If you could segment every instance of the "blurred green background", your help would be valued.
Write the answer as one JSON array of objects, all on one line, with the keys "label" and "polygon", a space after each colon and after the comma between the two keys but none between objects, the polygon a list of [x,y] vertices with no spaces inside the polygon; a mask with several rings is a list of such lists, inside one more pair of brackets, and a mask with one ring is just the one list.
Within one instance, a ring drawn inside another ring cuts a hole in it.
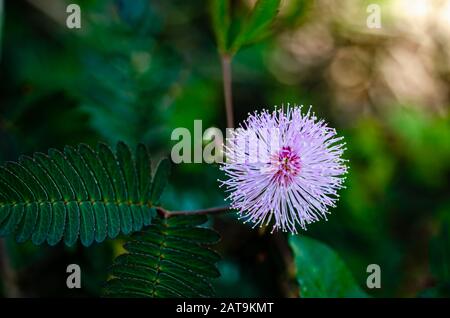
[{"label": "blurred green background", "polygon": [[[271,34],[262,40],[241,49],[232,62],[235,121],[240,122],[252,111],[289,103],[310,105],[346,138],[350,171],[337,208],[333,210],[328,221],[311,225],[305,234],[326,243],[340,255],[364,290],[374,297],[450,296],[450,236],[448,230],[450,213],[450,1],[377,1],[382,11],[382,29],[371,29],[366,26],[367,6],[374,1],[323,1],[283,0]],[[86,142],[93,145],[100,140],[113,144],[121,139],[132,145],[142,141],[149,146],[155,160],[170,153],[172,130],[177,127],[193,128],[193,120],[202,119],[204,129],[214,126],[224,130],[226,125],[223,97],[221,67],[206,1],[99,0],[95,1],[30,0],[26,1],[3,1],[0,73],[0,162],[17,159],[19,155]],[[6,239],[4,243],[11,267],[0,277],[0,294],[7,296],[98,296],[112,258],[121,252],[121,239],[87,248],[39,247]],[[217,296],[253,297],[262,296],[292,296],[292,283],[275,236],[252,229],[230,217],[214,218],[214,226],[224,238],[217,248],[224,258],[219,266],[222,276],[215,284]],[[162,200],[168,209],[190,209],[222,205],[224,196],[216,181],[221,175],[217,165],[199,164],[174,165],[170,185]],[[80,291],[66,288],[66,266],[72,263],[81,264],[84,285]],[[82,29],[68,29],[65,24],[67,4],[72,2],[81,5]],[[382,272],[382,289],[365,289],[368,264],[379,264]],[[256,1],[231,1],[233,16],[244,16]]]}]

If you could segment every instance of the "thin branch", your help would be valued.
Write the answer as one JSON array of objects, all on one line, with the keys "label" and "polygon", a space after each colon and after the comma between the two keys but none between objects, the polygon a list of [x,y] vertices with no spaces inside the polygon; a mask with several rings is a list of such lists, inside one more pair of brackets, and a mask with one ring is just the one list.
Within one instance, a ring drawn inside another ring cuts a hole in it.
[{"label": "thin branch", "polygon": [[233,113],[232,92],[232,85],[231,62],[231,57],[228,55],[222,55],[222,65],[223,85],[224,91],[225,105],[227,120],[227,128],[234,128],[234,117]]},{"label": "thin branch", "polygon": [[3,281],[4,289],[4,295],[9,298],[16,298],[20,297],[20,291],[17,285],[17,280],[15,272],[11,266],[4,239],[0,239],[0,277]]},{"label": "thin branch", "polygon": [[206,215],[219,214],[224,213],[230,210],[230,207],[219,207],[204,209],[196,210],[192,210],[170,211],[165,209],[161,207],[156,207],[157,211],[160,216],[166,219],[176,216],[198,215]]},{"label": "thin branch", "polygon": [[299,297],[300,293],[299,289],[296,283],[296,269],[293,255],[292,251],[289,246],[287,239],[283,233],[274,233],[272,237],[274,243],[281,256],[283,263],[283,267],[285,270],[285,275],[284,279],[280,280],[280,284],[285,296],[291,298],[295,298]]}]

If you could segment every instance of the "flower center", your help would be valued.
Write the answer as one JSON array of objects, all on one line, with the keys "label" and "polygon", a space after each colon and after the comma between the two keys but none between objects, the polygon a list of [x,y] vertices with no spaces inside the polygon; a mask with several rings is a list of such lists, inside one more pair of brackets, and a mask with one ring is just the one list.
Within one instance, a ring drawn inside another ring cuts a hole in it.
[{"label": "flower center", "polygon": [[295,152],[288,146],[284,146],[278,153],[272,156],[271,161],[271,165],[275,173],[273,178],[275,182],[279,183],[281,185],[290,185],[293,181],[295,176],[299,175],[301,168],[301,160],[299,155]]}]

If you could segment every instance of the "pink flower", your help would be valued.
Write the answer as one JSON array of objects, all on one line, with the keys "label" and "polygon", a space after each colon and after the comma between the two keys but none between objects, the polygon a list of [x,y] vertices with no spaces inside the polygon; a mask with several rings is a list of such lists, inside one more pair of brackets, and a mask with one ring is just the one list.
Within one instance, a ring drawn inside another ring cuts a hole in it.
[{"label": "pink flower", "polygon": [[341,158],[344,150],[343,137],[337,137],[335,129],[331,128],[322,120],[318,120],[310,109],[306,114],[302,113],[301,107],[288,107],[284,110],[278,109],[272,112],[264,111],[250,115],[243,125],[231,133],[225,148],[226,161],[221,167],[229,179],[220,182],[226,186],[231,207],[238,210],[241,218],[256,225],[266,226],[273,222],[273,231],[279,230],[297,233],[297,224],[306,230],[306,225],[326,217],[329,207],[334,207],[339,197],[337,190],[343,187],[344,175],[347,171],[345,160]]}]

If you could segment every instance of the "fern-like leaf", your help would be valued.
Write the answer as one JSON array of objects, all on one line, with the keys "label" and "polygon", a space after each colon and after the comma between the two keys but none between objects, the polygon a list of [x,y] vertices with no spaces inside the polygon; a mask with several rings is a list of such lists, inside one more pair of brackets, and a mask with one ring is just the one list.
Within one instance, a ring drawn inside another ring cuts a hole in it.
[{"label": "fern-like leaf", "polygon": [[112,278],[107,282],[103,292],[105,297],[155,297],[159,298],[174,297],[208,297],[214,295],[209,280],[220,275],[215,265],[220,258],[218,254],[204,246],[214,244],[221,238],[216,232],[208,228],[200,227],[207,220],[206,216],[179,216],[166,219],[157,217],[151,226],[141,232],[134,234],[131,240],[125,244],[126,253],[117,257],[111,269]]},{"label": "fern-like leaf", "polygon": [[79,145],[76,149],[67,145],[63,152],[55,149],[49,150],[48,154],[36,153],[33,157],[25,156],[20,157],[19,162],[8,162],[0,168],[0,236],[16,234],[17,241],[23,242],[31,239],[36,244],[48,243],[53,246],[64,239],[65,245],[72,246],[80,239],[83,245],[88,246],[95,242],[101,242],[107,238],[115,238],[119,233],[128,234],[139,230],[144,226],[149,225],[156,214],[155,205],[167,180],[169,165],[167,160],[161,161],[152,183],[150,157],[146,148],[143,144],[138,145],[134,159],[128,146],[119,142],[115,154],[107,145],[100,143],[95,151],[85,144]]}]

